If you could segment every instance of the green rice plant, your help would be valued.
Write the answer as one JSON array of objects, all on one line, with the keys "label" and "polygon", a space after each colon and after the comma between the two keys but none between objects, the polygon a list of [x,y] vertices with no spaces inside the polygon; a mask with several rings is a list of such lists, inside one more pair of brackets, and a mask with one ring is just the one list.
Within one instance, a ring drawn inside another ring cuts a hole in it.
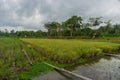
[{"label": "green rice plant", "polygon": [[[15,38],[0,38],[0,79],[7,79],[14,80],[27,79],[27,80],[37,75],[42,73],[47,72],[52,69],[41,62],[45,61],[50,62],[50,63],[58,65],[61,67],[71,66],[75,64],[76,63],[81,63],[86,62],[88,58],[90,58],[103,55],[103,52],[107,52],[112,53],[112,52],[120,49],[120,44],[112,43],[111,42],[89,41],[76,40],[72,39],[73,40],[54,39],[33,39],[29,38],[21,39],[20,40]],[[23,47],[25,49],[28,55],[33,63],[33,66],[30,65],[24,55],[22,51]],[[67,63],[72,63],[70,64],[65,64]],[[63,65],[59,64],[62,63],[63,63]]]},{"label": "green rice plant", "polygon": [[23,38],[25,39],[21,39],[21,40],[30,45],[39,52],[41,52],[39,53],[48,59],[56,62],[63,63],[70,63],[74,62],[79,59],[82,58],[89,58],[91,57],[103,55],[103,52],[113,53],[112,52],[119,49],[120,45],[120,44],[118,44],[107,42],[88,41],[76,40],[73,39],[71,40],[53,39],[39,39]]},{"label": "green rice plant", "polygon": [[[37,65],[35,64],[36,67],[31,68],[31,66],[28,62],[22,51],[22,49],[25,49],[28,55],[33,63],[33,64],[40,61],[41,57],[42,58],[40,54],[37,53],[34,49],[29,47],[22,42],[21,40],[14,38],[0,38],[0,79],[11,80],[16,80],[16,79],[20,80],[20,78],[22,77],[16,76],[20,74],[23,75],[23,74],[28,75],[23,77],[25,77],[29,76],[29,80],[32,76],[35,76],[31,74],[35,73],[33,74],[37,74],[39,71],[37,73],[37,69],[34,73],[34,68],[38,67],[38,66],[40,67],[41,65]],[[29,73],[29,74],[26,73],[32,70],[33,73]],[[45,72],[45,71],[46,70],[42,71]]]}]

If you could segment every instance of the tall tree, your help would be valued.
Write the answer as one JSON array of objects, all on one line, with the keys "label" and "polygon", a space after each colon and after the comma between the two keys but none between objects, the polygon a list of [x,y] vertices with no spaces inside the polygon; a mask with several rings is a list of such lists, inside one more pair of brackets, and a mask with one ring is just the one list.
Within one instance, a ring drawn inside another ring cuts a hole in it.
[{"label": "tall tree", "polygon": [[64,24],[67,28],[68,26],[68,28],[70,31],[70,36],[72,37],[74,32],[79,28],[80,29],[81,28],[82,20],[83,20],[82,17],[74,16],[72,16],[72,17],[65,21]]},{"label": "tall tree", "polygon": [[51,22],[51,26],[52,30],[51,28],[53,36],[57,36],[57,32],[59,25],[59,23],[57,22]]},{"label": "tall tree", "polygon": [[50,23],[46,23],[45,26],[45,27],[48,31],[48,35],[51,36],[57,36],[58,32],[60,32],[61,29],[59,28],[61,27],[60,24],[61,23],[55,22],[48,22]]},{"label": "tall tree", "polygon": [[118,24],[114,25],[114,28],[113,28],[116,35],[120,35],[120,24]]},{"label": "tall tree", "polygon": [[[89,18],[89,22],[90,26],[95,28],[96,29],[96,27],[100,25],[102,22],[100,19],[103,17],[98,17],[96,18]],[[93,37],[94,39],[97,33],[96,31],[95,31],[93,35]]]},{"label": "tall tree", "polygon": [[52,35],[51,34],[51,23],[49,22],[44,24],[45,27],[48,31],[48,36]]}]

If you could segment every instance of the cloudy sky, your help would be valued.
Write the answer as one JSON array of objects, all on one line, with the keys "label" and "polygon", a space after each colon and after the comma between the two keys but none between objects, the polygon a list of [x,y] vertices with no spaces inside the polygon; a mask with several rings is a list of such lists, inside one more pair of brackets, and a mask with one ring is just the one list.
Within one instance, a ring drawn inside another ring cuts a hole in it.
[{"label": "cloudy sky", "polygon": [[119,23],[120,21],[120,0],[0,0],[0,29],[3,30],[7,28],[7,29],[12,30],[10,29],[21,30],[34,30],[43,29],[43,25],[45,22],[54,21],[58,21],[60,22],[65,20],[71,16],[74,15],[82,16],[85,19],[92,17],[104,17],[104,19],[109,20],[111,19],[114,23]]}]

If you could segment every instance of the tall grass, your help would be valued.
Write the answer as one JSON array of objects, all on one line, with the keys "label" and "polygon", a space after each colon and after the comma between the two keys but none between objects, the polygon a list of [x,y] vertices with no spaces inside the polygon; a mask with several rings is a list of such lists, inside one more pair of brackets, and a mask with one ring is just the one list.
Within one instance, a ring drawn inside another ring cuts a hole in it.
[{"label": "tall grass", "polygon": [[48,59],[54,61],[61,63],[71,63],[81,58],[88,58],[96,56],[103,55],[103,52],[107,52],[110,53],[114,51],[119,49],[120,45],[118,44],[107,42],[98,42],[86,41],[74,40],[70,40],[54,39],[33,39],[27,38],[29,39],[20,39],[26,43],[30,44],[31,45],[44,56]]},{"label": "tall grass", "polygon": [[[107,42],[95,42],[89,41],[71,40],[53,39],[20,39],[22,40],[11,38],[0,38],[0,79],[11,80],[27,80],[36,75],[50,70],[52,69],[48,67],[44,64],[41,62],[46,60],[55,62],[60,63],[73,63],[76,61],[81,63],[87,61],[84,59],[89,58],[102,55],[103,52],[108,52],[110,53],[114,51],[118,50],[120,45],[118,44]],[[33,66],[30,66],[22,51],[22,48],[24,48],[33,63]],[[65,66],[69,66],[67,65],[65,64]],[[25,44],[26,43],[28,44]]]},{"label": "tall grass", "polygon": [[[26,80],[30,79],[33,76],[35,76],[35,74],[39,73],[44,72],[47,70],[42,68],[46,66],[40,62],[38,61],[41,61],[41,57],[42,58],[40,54],[39,55],[36,51],[35,52],[33,48],[29,47],[26,46],[28,45],[24,45],[19,39],[4,38],[0,38],[0,80]],[[22,48],[24,48],[27,52],[34,65],[32,66],[30,66],[22,51]],[[38,64],[42,64],[42,66],[40,65],[38,65]],[[37,66],[36,64],[37,63]],[[40,68],[37,68],[38,67]],[[34,75],[33,74],[34,72]]]}]

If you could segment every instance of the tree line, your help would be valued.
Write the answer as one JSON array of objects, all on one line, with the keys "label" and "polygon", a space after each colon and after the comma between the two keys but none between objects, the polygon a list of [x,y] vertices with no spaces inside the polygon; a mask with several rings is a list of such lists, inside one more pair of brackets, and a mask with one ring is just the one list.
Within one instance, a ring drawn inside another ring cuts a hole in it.
[{"label": "tree line", "polygon": [[[85,22],[81,16],[75,16],[77,15],[73,16],[66,20],[60,23],[55,21],[45,23],[44,26],[44,27],[47,31],[40,30],[36,31],[16,31],[12,30],[9,32],[8,33],[7,29],[3,32],[4,31],[0,31],[0,36],[3,37],[41,37],[45,38],[43,37],[50,38],[73,38],[75,37],[88,38],[105,37],[119,37],[120,35],[120,24],[112,24],[110,20],[106,21],[102,21],[101,18],[103,17],[91,18],[90,18],[86,21]],[[101,25],[102,24],[104,25]]]}]

